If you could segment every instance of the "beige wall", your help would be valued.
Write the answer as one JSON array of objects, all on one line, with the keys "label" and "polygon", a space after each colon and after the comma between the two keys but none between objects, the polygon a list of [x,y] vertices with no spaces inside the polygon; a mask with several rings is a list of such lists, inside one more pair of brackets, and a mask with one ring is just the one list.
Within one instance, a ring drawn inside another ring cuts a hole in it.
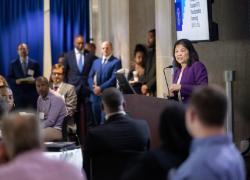
[{"label": "beige wall", "polygon": [[116,0],[92,0],[92,16],[93,34],[94,42],[97,47],[96,55],[101,57],[101,43],[105,40],[112,41],[114,49],[113,53],[117,58],[121,58],[123,68],[129,68],[129,61],[133,59],[133,52],[136,44],[140,43],[146,45],[145,40],[147,32],[155,27],[155,4],[154,0],[135,0],[124,0],[120,1]]}]

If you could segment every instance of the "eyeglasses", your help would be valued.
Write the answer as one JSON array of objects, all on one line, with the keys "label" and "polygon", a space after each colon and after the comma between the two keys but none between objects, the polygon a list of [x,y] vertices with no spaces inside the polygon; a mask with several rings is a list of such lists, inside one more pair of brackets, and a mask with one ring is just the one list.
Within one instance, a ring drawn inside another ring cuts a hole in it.
[{"label": "eyeglasses", "polygon": [[152,39],[154,37],[147,37],[146,40]]},{"label": "eyeglasses", "polygon": [[8,95],[10,96],[4,95],[0,95],[0,97],[5,98],[3,99],[9,100],[9,101],[14,99],[13,96],[14,95]]},{"label": "eyeglasses", "polygon": [[27,51],[26,50],[28,49],[24,48],[20,48],[18,50],[22,51],[23,50]]},{"label": "eyeglasses", "polygon": [[63,73],[51,73],[54,75],[58,75],[59,76],[63,75]]}]

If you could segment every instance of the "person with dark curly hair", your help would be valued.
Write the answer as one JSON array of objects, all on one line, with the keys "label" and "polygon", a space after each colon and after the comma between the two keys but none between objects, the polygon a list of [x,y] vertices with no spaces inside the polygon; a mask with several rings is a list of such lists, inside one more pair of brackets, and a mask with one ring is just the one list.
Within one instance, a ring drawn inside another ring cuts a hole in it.
[{"label": "person with dark curly hair", "polygon": [[173,84],[172,84],[169,89],[169,93],[167,89],[167,94],[170,94],[171,97],[174,97],[175,100],[186,104],[194,88],[198,85],[207,85],[208,83],[207,70],[204,64],[200,62],[199,63],[199,58],[197,53],[192,44],[192,42],[187,39],[181,39],[176,42],[174,46],[173,52],[174,62],[174,66],[177,68],[174,72]]}]

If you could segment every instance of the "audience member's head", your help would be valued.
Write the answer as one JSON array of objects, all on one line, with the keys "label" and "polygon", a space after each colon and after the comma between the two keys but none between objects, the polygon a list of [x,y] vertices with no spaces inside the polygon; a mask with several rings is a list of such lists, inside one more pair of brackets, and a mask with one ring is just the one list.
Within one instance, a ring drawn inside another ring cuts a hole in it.
[{"label": "audience member's head", "polygon": [[111,88],[108,88],[103,91],[102,98],[101,109],[104,110],[105,114],[113,113],[114,112],[123,111],[125,106],[125,102],[122,94],[121,91],[114,87],[109,87]]},{"label": "audience member's head", "polygon": [[139,66],[144,67],[145,67],[146,50],[146,49],[143,45],[139,44],[137,44],[134,51],[134,60]]},{"label": "audience member's head", "polygon": [[147,42],[147,46],[150,48],[155,48],[156,46],[156,41],[155,36],[156,34],[155,29],[150,30],[147,34],[146,40]]},{"label": "audience member's head", "polygon": [[81,35],[77,35],[74,40],[74,44],[75,48],[79,51],[82,51],[83,50],[85,41],[83,36]]},{"label": "audience member's head", "polygon": [[[0,98],[0,131],[2,128],[2,119],[4,118],[8,111],[8,105],[5,98],[1,97]],[[0,136],[1,138],[1,134],[0,132]]]},{"label": "audience member's head", "polygon": [[184,158],[188,157],[190,143],[191,141],[191,137],[187,131],[186,127],[185,126],[185,109],[183,105],[179,103],[173,103],[175,104],[170,104],[162,113],[160,117],[159,131],[160,137],[163,143],[162,147],[168,151],[174,152],[177,153]]},{"label": "audience member's head", "polygon": [[[195,61],[199,61],[199,58],[197,53],[193,46],[192,42],[190,40],[186,39],[181,39],[176,42],[173,49],[173,54],[175,67],[180,68],[181,70],[181,65],[182,63],[186,63],[188,67],[192,66],[192,65]],[[180,54],[182,55],[179,55]]]},{"label": "audience member's head", "polygon": [[36,88],[39,95],[44,99],[45,99],[49,91],[49,83],[47,78],[42,76],[39,76],[36,80]]},{"label": "audience member's head", "polygon": [[85,49],[94,53],[95,55],[96,49],[96,45],[93,43],[88,43],[85,45]]},{"label": "audience member's head", "polygon": [[7,113],[9,113],[9,112],[13,107],[14,109],[13,105],[14,107],[14,98],[13,93],[9,86],[0,86],[0,97],[4,98],[6,101],[8,105],[8,109]]},{"label": "audience member's head", "polygon": [[58,60],[58,64],[63,65],[64,56],[64,52],[63,54],[59,55]]},{"label": "audience member's head", "polygon": [[20,59],[25,60],[26,60],[26,59],[28,55],[28,46],[24,43],[22,43],[18,45],[18,51],[17,51],[20,57]]},{"label": "audience member's head", "polygon": [[104,41],[102,44],[101,49],[102,47],[102,52],[103,56],[107,57],[111,55],[113,50],[112,45],[112,43],[108,41]]},{"label": "audience member's head", "polygon": [[190,98],[188,108],[186,115],[186,126],[189,132],[192,136],[197,138],[201,138],[213,135],[224,134],[224,129],[223,127],[226,116],[228,103],[227,104],[227,99],[223,89],[217,86],[200,86],[195,89]]},{"label": "audience member's head", "polygon": [[41,134],[40,123],[36,117],[28,115],[29,116],[22,116],[17,113],[11,113],[9,116],[4,118],[2,122],[2,127],[3,147],[1,147],[5,149],[10,160],[14,158],[18,155],[24,152],[35,149],[41,149],[42,147],[42,139]]},{"label": "audience member's head", "polygon": [[56,64],[52,66],[51,74],[54,86],[55,85],[56,85],[62,82],[65,75],[65,70],[64,66],[59,64]]},{"label": "audience member's head", "polygon": [[8,86],[8,84],[4,77],[1,75],[0,76],[0,86],[4,86],[2,85]]}]

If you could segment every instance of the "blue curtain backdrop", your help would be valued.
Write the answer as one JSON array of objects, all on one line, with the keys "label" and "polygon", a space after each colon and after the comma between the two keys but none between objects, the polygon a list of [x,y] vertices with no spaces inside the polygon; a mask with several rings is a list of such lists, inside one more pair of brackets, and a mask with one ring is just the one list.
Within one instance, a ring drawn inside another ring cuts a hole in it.
[{"label": "blue curtain backdrop", "polygon": [[0,0],[0,74],[6,78],[7,76],[9,65],[12,60],[19,58],[19,56],[17,53],[17,48],[18,44],[23,43],[27,44],[29,48],[29,52],[28,56],[33,59],[37,60],[39,64],[41,75],[43,72],[43,56],[44,34],[44,0]]},{"label": "blue curtain backdrop", "polygon": [[64,52],[68,52],[74,48],[73,41],[74,43],[74,37],[79,34],[83,35],[85,39],[85,43],[89,41],[89,0],[50,0],[50,24],[51,42],[52,62],[52,66],[58,62],[58,56]]}]

